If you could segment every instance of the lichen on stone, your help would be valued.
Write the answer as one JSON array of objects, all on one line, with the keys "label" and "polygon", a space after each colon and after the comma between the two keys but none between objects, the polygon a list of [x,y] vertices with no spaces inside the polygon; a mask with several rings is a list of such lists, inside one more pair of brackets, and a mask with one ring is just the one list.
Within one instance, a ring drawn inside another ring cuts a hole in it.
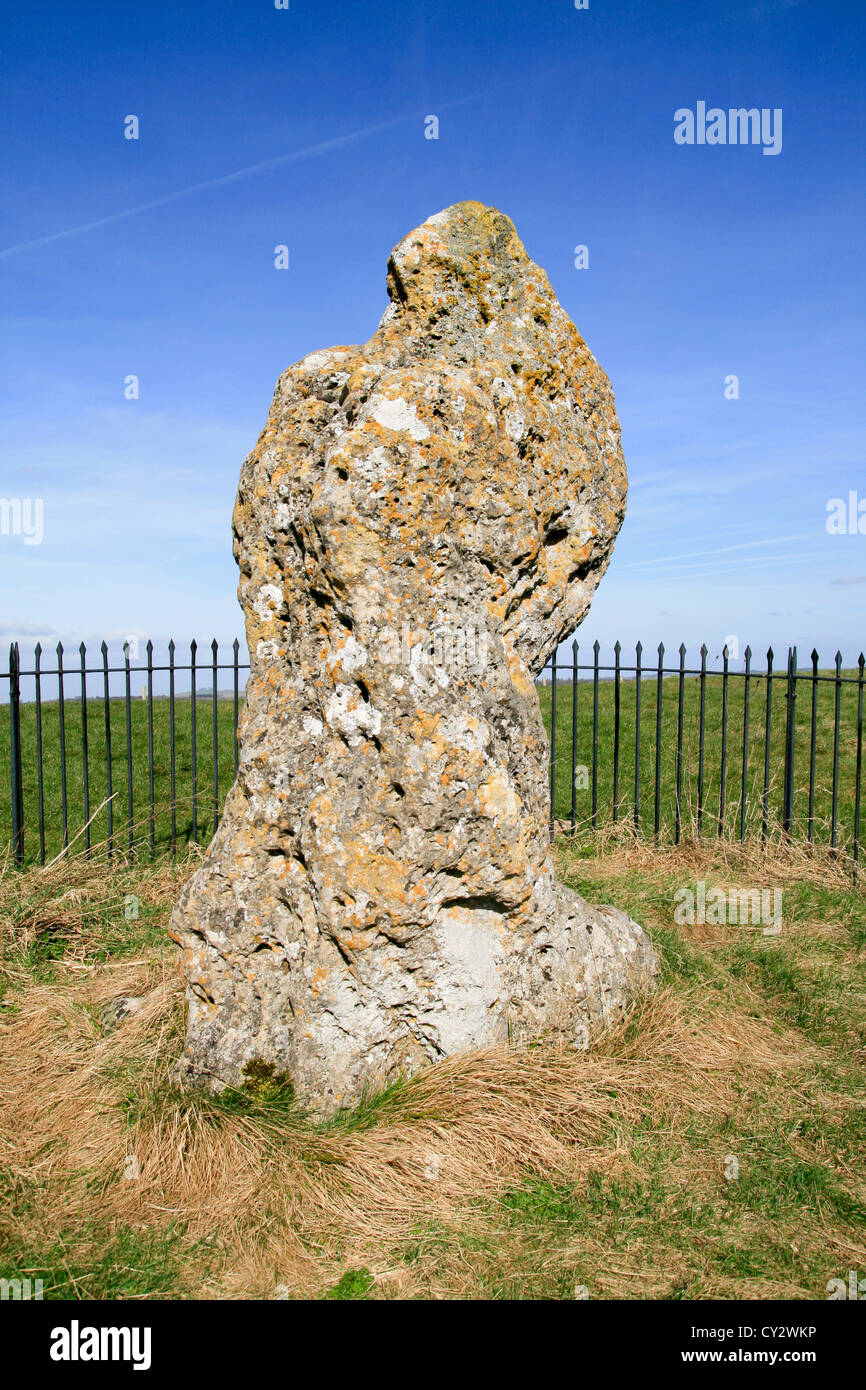
[{"label": "lichen on stone", "polygon": [[186,887],[171,920],[188,981],[189,1029],[178,1075],[210,1087],[239,1086],[252,1061],[290,1077],[300,1102],[320,1114],[357,1102],[363,1092],[457,1051],[553,1035],[576,1047],[621,1016],[635,993],[651,983],[656,961],[642,929],[615,909],[593,909],[556,880],[549,845],[548,747],[533,678],[582,619],[608,562],[626,508],[626,473],[611,385],[503,213],[470,201],[442,211],[400,241],[388,261],[389,306],[369,343],[312,352],[280,376],[265,429],[242,467],[233,532],[252,665],[240,731],[239,773],[207,857]]}]

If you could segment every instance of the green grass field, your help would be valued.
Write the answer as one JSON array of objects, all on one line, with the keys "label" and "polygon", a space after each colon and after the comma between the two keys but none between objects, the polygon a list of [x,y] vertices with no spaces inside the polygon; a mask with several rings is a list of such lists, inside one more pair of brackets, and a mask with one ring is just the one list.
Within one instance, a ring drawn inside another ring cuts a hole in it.
[{"label": "green grass field", "polygon": [[[193,807],[198,841],[207,844],[234,776],[233,701],[217,700],[217,785],[214,791],[213,701],[196,700],[196,786],[194,792],[190,700],[177,700],[175,707],[175,837],[181,845],[193,837]],[[620,691],[619,776],[614,802],[615,688],[610,680],[599,683],[598,722],[597,824],[634,819],[635,682],[623,680]],[[849,854],[853,844],[857,747],[858,690],[855,682],[841,685],[838,767],[838,846]],[[62,789],[58,703],[42,703],[44,843],[47,858],[59,853],[63,843]],[[825,680],[818,684],[814,835],[820,841],[830,840],[834,749],[834,683]],[[157,854],[169,849],[172,837],[169,700],[157,697],[153,705],[153,843]],[[150,853],[151,825],[147,703],[140,699],[131,701],[132,839],[139,852]],[[718,833],[722,736],[722,678],[711,674],[706,682],[703,833]],[[88,704],[89,834],[94,845],[108,838],[105,705],[92,698]],[[746,836],[760,833],[764,768],[766,679],[752,676],[746,788]],[[79,848],[84,846],[85,805],[81,705],[68,700],[65,709],[67,834]],[[677,677],[665,678],[662,693],[660,788],[661,839],[673,838],[676,811]],[[738,833],[742,789],[743,679],[735,676],[729,681],[724,816],[726,833]],[[109,702],[111,726],[111,776],[114,841],[119,851],[129,848],[130,805],[127,772],[126,710],[122,699]],[[653,834],[656,749],[656,679],[650,671],[641,684],[641,750],[638,805],[642,833]],[[24,796],[25,853],[28,863],[38,859],[40,848],[36,711],[32,702],[20,706]],[[574,816],[579,832],[592,820],[593,694],[591,681],[579,681]],[[686,677],[685,688],[681,817],[695,823],[698,813],[700,685],[698,677]],[[555,813],[559,821],[570,821],[572,810],[572,684],[561,679],[557,686]],[[811,695],[809,683],[800,681],[796,705],[794,834],[805,838],[808,820]],[[776,830],[781,819],[786,711],[784,677],[774,681],[770,735],[770,826]],[[11,803],[9,791],[9,710],[0,709],[0,847],[11,838]],[[542,683],[538,691],[546,726],[550,731],[551,687]]]}]

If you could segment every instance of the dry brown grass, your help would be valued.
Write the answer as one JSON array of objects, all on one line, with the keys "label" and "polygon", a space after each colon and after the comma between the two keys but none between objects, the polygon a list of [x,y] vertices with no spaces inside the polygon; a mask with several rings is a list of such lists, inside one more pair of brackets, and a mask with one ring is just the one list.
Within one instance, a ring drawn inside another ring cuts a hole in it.
[{"label": "dry brown grass", "polygon": [[[853,860],[845,853],[831,849],[829,844],[774,836],[764,845],[755,837],[741,842],[733,835],[716,836],[713,822],[709,817],[702,838],[697,837],[695,821],[685,821],[683,828],[683,837],[679,845],[663,841],[657,846],[648,838],[635,837],[632,823],[627,821],[601,824],[592,839],[594,872],[615,879],[627,871],[638,871],[654,877],[671,873],[683,878],[705,874],[708,867],[727,868],[732,882],[770,883],[805,882],[847,890],[853,887]],[[571,851],[569,839],[564,835],[557,839],[555,847],[561,867],[571,863]],[[860,892],[866,892],[861,873]]]},{"label": "dry brown grass", "polygon": [[[607,1296],[663,1296],[683,1277],[691,1257],[677,1249],[649,1276],[645,1234],[614,1254],[603,1232],[579,1244],[543,1241],[495,1212],[505,1194],[537,1180],[579,1193],[589,1181],[635,1183],[647,1176],[634,1132],[665,1136],[668,1218],[682,1192],[718,1203],[727,1143],[714,1128],[765,1089],[784,1085],[785,1102],[774,1101],[785,1124],[795,1113],[813,1051],[799,1034],[749,1010],[750,999],[669,985],[638,1005],[629,1021],[586,1055],[543,1046],[471,1054],[438,1064],[345,1123],[316,1128],[295,1111],[264,1102],[232,1108],[171,1089],[168,1072],[182,1045],[183,989],[172,948],[154,945],[127,958],[95,959],[95,921],[128,892],[128,880],[103,864],[74,860],[46,870],[1,879],[0,933],[9,984],[0,1016],[0,1158],[17,1190],[40,1194],[14,1217],[17,1239],[37,1247],[93,1229],[184,1227],[190,1251],[184,1289],[204,1297],[269,1297],[280,1284],[293,1296],[315,1295],[348,1268],[368,1267],[379,1296],[483,1296],[492,1260],[513,1281],[544,1278],[547,1265],[580,1263]],[[190,865],[137,870],[137,893],[164,917]],[[22,952],[60,923],[64,956],[35,977]],[[108,1036],[101,1031],[99,1006],[127,993],[144,997],[144,1006]],[[658,852],[622,845],[595,865],[647,868]],[[418,1232],[480,1232],[477,1243],[448,1237],[436,1243]],[[139,1177],[123,1176],[130,1157],[137,1159]],[[722,1277],[706,1285],[734,1297]],[[215,1242],[199,1259],[196,1243],[205,1237]],[[695,1141],[695,1123],[706,1122],[703,1142]],[[414,1242],[417,1247],[408,1264],[399,1254]]]}]

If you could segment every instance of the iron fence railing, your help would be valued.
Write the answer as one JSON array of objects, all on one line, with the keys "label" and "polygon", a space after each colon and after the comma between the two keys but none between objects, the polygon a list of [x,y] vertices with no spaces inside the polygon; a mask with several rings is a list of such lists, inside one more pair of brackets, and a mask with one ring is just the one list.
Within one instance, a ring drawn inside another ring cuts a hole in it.
[{"label": "iron fence railing", "polygon": [[[634,665],[623,663],[621,643],[614,644],[612,664],[600,662],[600,642],[593,643],[591,661],[582,661],[576,640],[566,664],[556,654],[541,675],[542,704],[550,733],[550,831],[560,828],[575,833],[582,823],[596,829],[603,813],[613,824],[630,817],[635,833],[651,831],[656,844],[661,840],[668,797],[673,842],[681,842],[685,824],[701,839],[710,821],[717,837],[731,832],[742,842],[752,830],[765,846],[774,830],[789,838],[798,831],[809,844],[826,837],[830,848],[849,855],[855,880],[859,869],[863,746],[864,655],[860,653],[856,673],[843,672],[841,653],[836,652],[832,671],[821,671],[818,651],[812,650],[808,670],[799,669],[797,647],[789,648],[784,669],[775,669],[773,647],[767,651],[765,669],[755,669],[750,646],[743,653],[743,670],[733,671],[728,647],[723,648],[720,668],[709,669],[707,646],[700,647],[700,666],[686,666],[687,647],[679,646],[676,665],[665,665],[665,646],[660,643],[651,666],[644,664],[642,643],[636,645]],[[607,765],[608,799],[603,812],[599,777]],[[590,805],[580,806],[580,771],[585,773]],[[622,774],[627,743],[630,785],[626,794]],[[563,805],[563,763],[568,764],[568,803]],[[565,728],[559,713],[564,692],[569,700]],[[590,711],[581,725],[581,699],[589,700]],[[756,691],[762,696],[756,726],[753,702]],[[570,746],[564,756],[559,749],[564,734]],[[800,695],[808,700],[807,714],[801,713]],[[588,751],[588,763],[581,763],[581,746]],[[738,775],[732,796],[732,770]],[[647,732],[653,737],[646,757]]]},{"label": "iron fence railing", "polygon": [[[160,842],[173,853],[181,840],[198,841],[200,830],[216,831],[227,786],[226,745],[233,779],[238,767],[237,729],[241,695],[241,672],[249,670],[249,662],[240,660],[240,642],[234,639],[229,662],[221,660],[216,639],[204,664],[198,658],[198,642],[191,641],[188,661],[178,660],[176,643],[170,640],[160,661],[152,642],[145,643],[145,663],[133,666],[130,643],[124,643],[122,665],[112,663],[107,642],[101,643],[99,663],[91,665],[82,641],[74,665],[67,664],[62,643],[56,647],[56,666],[44,667],[41,643],[35,647],[32,667],[22,668],[18,643],[11,646],[8,673],[0,673],[8,682],[10,825],[13,859],[19,864],[26,862],[24,801],[29,800],[35,813],[39,861],[44,864],[48,846],[64,849],[71,845],[71,805],[79,814],[74,836],[88,852],[94,840],[94,824],[100,816],[109,855],[124,841],[129,852],[145,844],[155,858],[160,821]],[[136,769],[143,761],[148,786],[145,816],[136,816]],[[94,813],[94,771],[99,770],[104,797]],[[29,725],[31,759],[26,758],[22,730],[25,718]],[[204,698],[211,729],[201,728],[199,707]],[[178,713],[188,703],[189,720],[182,736]],[[142,679],[141,705],[132,695],[132,681]],[[221,672],[231,672],[229,690],[219,691]],[[71,722],[78,746],[74,754],[68,745]],[[54,746],[45,748],[49,713]],[[188,795],[181,790],[180,773],[188,772]],[[29,682],[32,701],[22,699],[22,686]],[[46,703],[53,686],[57,700]],[[178,821],[183,811],[189,813],[185,824]],[[204,778],[209,777],[209,793],[204,791]],[[157,771],[162,785],[157,796]],[[178,680],[189,687],[179,691]]]},{"label": "iron fence railing", "polygon": [[[789,649],[784,667],[776,669],[772,647],[760,669],[747,646],[741,670],[735,670],[727,646],[713,668],[704,645],[698,666],[686,666],[687,648],[681,644],[674,664],[666,665],[663,644],[648,665],[638,642],[633,663],[625,663],[620,642],[613,645],[613,662],[603,662],[598,641],[585,661],[575,640],[569,661],[554,657],[536,682],[550,742],[550,831],[628,823],[635,833],[680,842],[684,834],[746,837],[798,836],[809,844],[821,840],[859,870],[863,725],[864,656],[854,672],[844,672],[838,651],[831,670],[822,670],[815,650],[805,671],[799,668],[796,648]],[[8,839],[14,863],[39,862],[77,842],[85,852],[103,842],[110,853],[174,851],[213,833],[238,765],[237,724],[247,662],[236,639],[225,661],[215,640],[202,662],[196,641],[183,661],[173,640],[161,652],[148,641],[141,663],[127,642],[118,662],[104,641],[93,664],[83,642],[71,662],[59,643],[54,664],[46,667],[38,644],[30,666],[23,666],[15,643],[0,685],[0,719],[8,719],[9,737],[0,744],[0,785],[10,788],[8,812],[0,801],[0,843]],[[9,748],[9,769],[2,770],[2,748]]]}]

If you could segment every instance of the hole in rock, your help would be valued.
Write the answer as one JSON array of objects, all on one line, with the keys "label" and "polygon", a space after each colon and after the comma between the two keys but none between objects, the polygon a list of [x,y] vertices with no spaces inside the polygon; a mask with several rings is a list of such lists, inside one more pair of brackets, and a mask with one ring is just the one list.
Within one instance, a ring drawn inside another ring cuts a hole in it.
[{"label": "hole in rock", "polygon": [[306,546],[303,537],[294,522],[291,522],[289,529],[303,558],[306,556]]},{"label": "hole in rock", "polygon": [[492,895],[479,895],[461,898],[457,897],[444,900],[441,905],[441,909],[452,908],[462,908],[472,911],[487,911],[501,914],[506,911],[505,906]]},{"label": "hole in rock", "polygon": [[554,528],[545,534],[545,546],[553,546],[566,539],[569,534],[568,530],[564,528]]}]

